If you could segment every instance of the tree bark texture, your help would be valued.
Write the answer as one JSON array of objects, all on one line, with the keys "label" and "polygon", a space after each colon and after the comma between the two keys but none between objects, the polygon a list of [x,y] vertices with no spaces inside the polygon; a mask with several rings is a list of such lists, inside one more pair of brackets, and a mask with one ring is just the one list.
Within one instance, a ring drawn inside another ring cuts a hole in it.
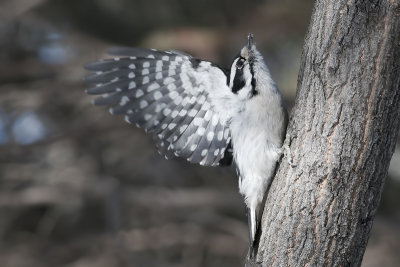
[{"label": "tree bark texture", "polygon": [[286,158],[282,160],[267,197],[263,214],[257,253],[255,260],[247,260],[246,265],[279,266],[360,266],[391,158],[395,147],[400,118],[400,0],[316,0],[304,47],[299,75],[296,99],[288,129],[291,141],[291,154],[297,167],[293,168],[288,165]]}]

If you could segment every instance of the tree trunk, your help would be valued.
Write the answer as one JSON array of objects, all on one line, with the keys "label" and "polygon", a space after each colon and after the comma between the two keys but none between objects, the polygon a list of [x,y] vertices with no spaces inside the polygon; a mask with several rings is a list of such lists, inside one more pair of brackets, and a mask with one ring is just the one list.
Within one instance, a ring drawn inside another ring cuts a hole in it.
[{"label": "tree trunk", "polygon": [[[299,75],[296,101],[287,132],[291,135],[291,154],[297,167],[293,168],[288,165],[286,158],[282,160],[266,200],[255,261],[262,266],[360,266],[379,201],[391,157],[394,151],[400,118],[400,0],[316,0],[314,9],[305,43]],[[254,266],[255,262],[247,259],[246,266]]]}]

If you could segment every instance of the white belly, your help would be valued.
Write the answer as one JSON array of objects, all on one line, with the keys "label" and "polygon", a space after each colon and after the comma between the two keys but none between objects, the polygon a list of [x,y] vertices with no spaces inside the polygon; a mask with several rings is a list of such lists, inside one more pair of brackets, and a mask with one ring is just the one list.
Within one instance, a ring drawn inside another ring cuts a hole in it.
[{"label": "white belly", "polygon": [[230,126],[233,148],[234,157],[239,174],[239,191],[244,196],[247,207],[255,207],[260,204],[267,188],[273,179],[276,163],[280,156],[280,149],[282,145],[282,128],[286,125],[279,118],[276,113],[271,114],[269,111],[275,109],[257,110],[256,107],[264,107],[268,106],[255,103],[249,103],[249,105],[245,108],[241,114],[233,119]]},{"label": "white belly", "polygon": [[232,136],[234,155],[235,160],[239,173],[239,191],[245,198],[245,202],[249,207],[257,204],[261,202],[265,191],[271,182],[273,177],[276,163],[280,155],[278,149],[278,147],[268,140],[265,132],[256,132],[255,129],[242,129],[236,136]]}]

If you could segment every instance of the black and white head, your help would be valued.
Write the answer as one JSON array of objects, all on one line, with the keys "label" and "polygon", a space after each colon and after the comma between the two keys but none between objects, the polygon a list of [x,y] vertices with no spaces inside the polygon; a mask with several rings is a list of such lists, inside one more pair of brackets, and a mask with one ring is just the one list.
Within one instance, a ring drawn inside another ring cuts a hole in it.
[{"label": "black and white head", "polygon": [[249,34],[248,39],[248,44],[242,48],[240,52],[233,62],[231,67],[230,74],[229,86],[233,93],[237,94],[241,99],[248,99],[259,94],[264,87],[260,86],[261,81],[266,79],[272,81],[269,71],[260,52],[256,48],[254,40],[253,34]]}]

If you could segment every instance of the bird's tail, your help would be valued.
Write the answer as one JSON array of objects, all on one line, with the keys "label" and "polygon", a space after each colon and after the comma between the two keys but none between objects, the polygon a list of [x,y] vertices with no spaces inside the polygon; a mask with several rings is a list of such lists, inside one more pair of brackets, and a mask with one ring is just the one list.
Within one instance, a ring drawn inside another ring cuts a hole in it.
[{"label": "bird's tail", "polygon": [[258,211],[257,207],[249,207],[251,208],[247,208],[248,224],[249,230],[250,250],[250,258],[253,258],[255,252],[254,249],[256,233],[258,228]]}]

